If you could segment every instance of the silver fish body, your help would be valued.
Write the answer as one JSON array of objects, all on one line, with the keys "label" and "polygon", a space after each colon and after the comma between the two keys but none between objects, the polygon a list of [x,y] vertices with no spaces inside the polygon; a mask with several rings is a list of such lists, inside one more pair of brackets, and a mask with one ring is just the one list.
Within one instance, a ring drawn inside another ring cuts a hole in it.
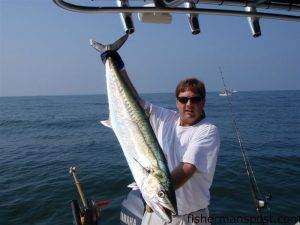
[{"label": "silver fish body", "polygon": [[124,78],[125,69],[120,69],[119,63],[121,59],[116,50],[120,48],[127,39],[127,34],[113,44],[105,46],[94,41],[91,41],[91,45],[98,51],[106,53],[114,53],[104,59],[106,71],[106,77],[107,91],[109,106],[109,119],[105,124],[112,128],[120,144],[133,176],[136,183],[142,194],[145,201],[155,213],[165,221],[170,222],[172,213],[177,215],[177,208],[175,192],[171,182],[171,176],[162,150],[153,131],[148,118],[144,110]]}]

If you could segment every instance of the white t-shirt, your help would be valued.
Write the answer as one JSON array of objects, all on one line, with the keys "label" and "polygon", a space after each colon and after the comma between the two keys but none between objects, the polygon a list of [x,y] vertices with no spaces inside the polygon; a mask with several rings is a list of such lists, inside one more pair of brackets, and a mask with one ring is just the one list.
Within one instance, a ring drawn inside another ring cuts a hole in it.
[{"label": "white t-shirt", "polygon": [[167,160],[168,166],[171,172],[182,162],[193,164],[197,169],[193,176],[181,187],[176,190],[176,196],[179,215],[183,215],[205,208],[209,205],[210,195],[209,189],[210,189],[213,179],[220,143],[219,133],[217,127],[209,122],[207,119],[203,119],[198,123],[189,127],[183,127],[179,125],[179,113],[174,111],[152,105],[150,105],[150,122],[164,153]]}]

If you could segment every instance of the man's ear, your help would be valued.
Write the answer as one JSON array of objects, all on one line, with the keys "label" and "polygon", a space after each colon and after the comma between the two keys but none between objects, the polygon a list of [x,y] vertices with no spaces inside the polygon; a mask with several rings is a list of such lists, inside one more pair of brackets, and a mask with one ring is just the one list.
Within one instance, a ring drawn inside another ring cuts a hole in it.
[{"label": "man's ear", "polygon": [[177,98],[176,99],[176,107],[179,108],[178,103],[179,105]]}]

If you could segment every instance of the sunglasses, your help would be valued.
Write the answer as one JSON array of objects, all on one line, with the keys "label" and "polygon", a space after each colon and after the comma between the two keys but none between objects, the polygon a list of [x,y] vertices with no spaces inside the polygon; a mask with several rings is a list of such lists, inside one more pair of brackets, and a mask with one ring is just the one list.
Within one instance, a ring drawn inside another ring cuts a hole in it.
[{"label": "sunglasses", "polygon": [[197,103],[201,102],[202,98],[203,97],[198,96],[190,97],[182,97],[178,96],[177,99],[180,103],[185,104],[188,102],[189,99],[191,102],[192,103]]}]

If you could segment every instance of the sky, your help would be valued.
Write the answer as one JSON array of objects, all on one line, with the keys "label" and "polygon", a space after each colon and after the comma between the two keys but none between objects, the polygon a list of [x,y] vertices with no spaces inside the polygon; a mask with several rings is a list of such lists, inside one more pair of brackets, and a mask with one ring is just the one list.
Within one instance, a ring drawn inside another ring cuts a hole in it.
[{"label": "sky", "polygon": [[[130,77],[138,92],[145,93],[173,92],[178,82],[187,77],[197,77],[205,82],[207,91],[220,91],[224,89],[218,68],[221,66],[227,87],[242,91],[281,90],[300,90],[300,23],[276,20],[260,19],[262,36],[258,38],[253,38],[246,18],[242,17],[199,15],[201,30],[200,35],[192,35],[185,14],[173,15],[173,23],[168,25],[141,23],[135,14],[133,17],[136,31],[129,38],[119,52],[124,61]],[[105,79],[105,69],[97,52],[89,46],[89,40],[93,39],[104,44],[108,44],[113,42],[125,33],[118,14],[86,14],[67,11],[58,7],[50,0],[0,0],[0,96],[76,95],[87,94],[102,94],[106,92]]]}]

